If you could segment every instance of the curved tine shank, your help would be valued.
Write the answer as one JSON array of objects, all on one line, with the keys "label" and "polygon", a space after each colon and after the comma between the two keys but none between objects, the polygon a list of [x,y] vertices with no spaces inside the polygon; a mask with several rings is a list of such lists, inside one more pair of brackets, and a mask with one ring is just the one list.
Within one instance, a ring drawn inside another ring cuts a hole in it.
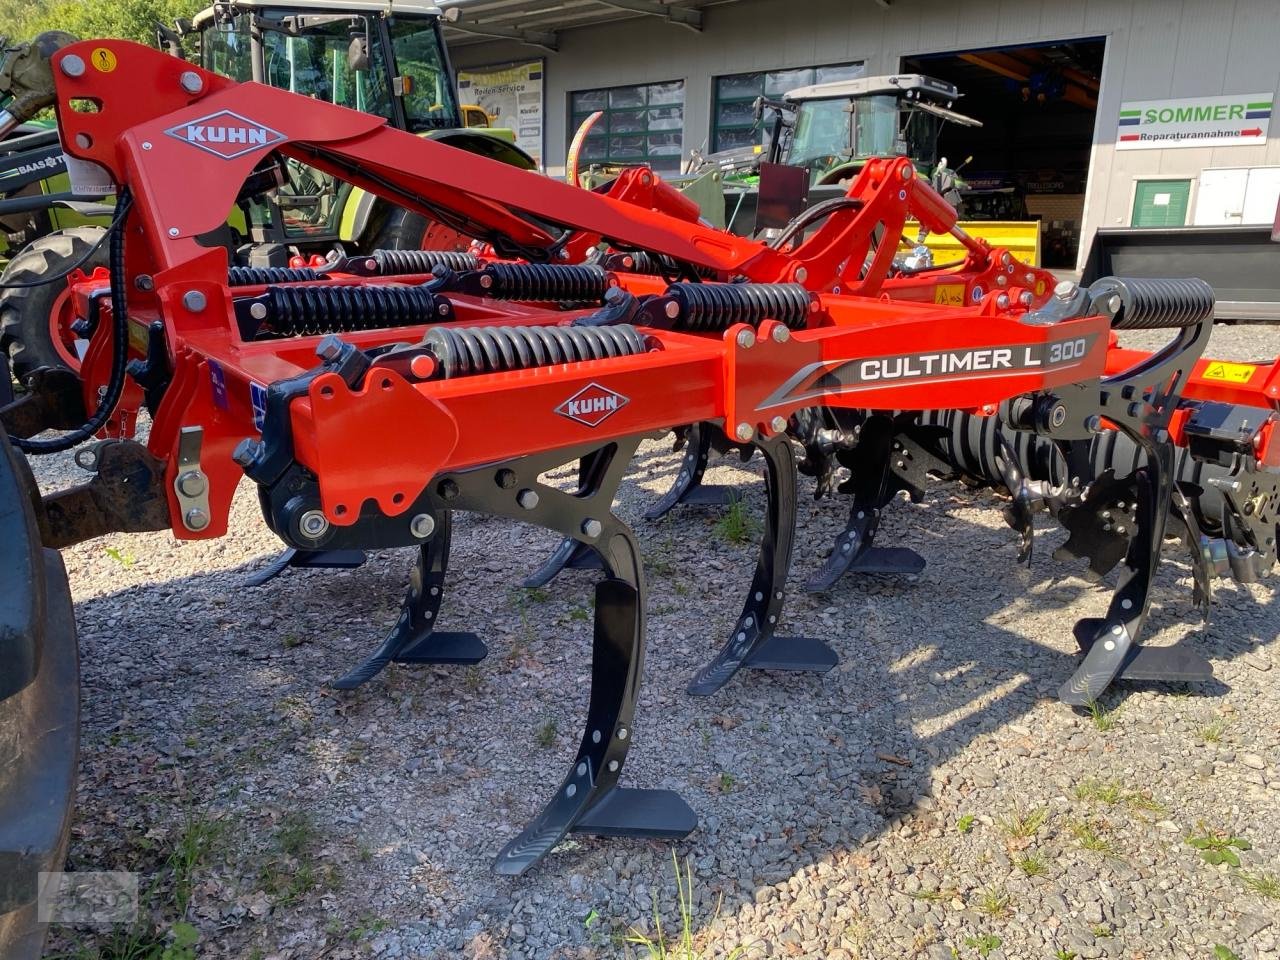
[{"label": "curved tine shank", "polygon": [[795,532],[796,508],[796,475],[794,453],[789,440],[784,435],[756,443],[767,465],[766,481],[767,499],[766,520],[757,566],[742,612],[731,637],[713,660],[697,672],[687,688],[690,695],[705,696],[716,692],[742,667],[826,673],[838,662],[835,654],[823,642],[804,638],[779,638],[774,634],[782,609]]},{"label": "curved tine shank", "polygon": [[663,517],[674,507],[685,500],[691,492],[700,486],[708,463],[711,446],[711,430],[717,427],[703,423],[695,423],[690,425],[679,471],[669,490],[644,512],[644,519],[653,520]]},{"label": "curved tine shank", "polygon": [[[548,559],[522,582],[524,589],[535,589],[546,585],[566,569],[602,569],[602,563],[595,549],[570,537],[565,537],[556,547]],[[591,489],[593,472],[598,468],[596,453],[579,459],[578,480],[578,492]]]},{"label": "curved tine shank", "polygon": [[442,602],[451,544],[452,520],[450,510],[437,512],[435,530],[430,539],[421,545],[417,559],[410,575],[410,585],[402,604],[399,616],[383,641],[371,656],[331,683],[331,687],[344,690],[354,689],[376,676],[391,662],[454,664],[478,663],[487,653],[485,646],[473,633],[436,633],[434,628]]}]

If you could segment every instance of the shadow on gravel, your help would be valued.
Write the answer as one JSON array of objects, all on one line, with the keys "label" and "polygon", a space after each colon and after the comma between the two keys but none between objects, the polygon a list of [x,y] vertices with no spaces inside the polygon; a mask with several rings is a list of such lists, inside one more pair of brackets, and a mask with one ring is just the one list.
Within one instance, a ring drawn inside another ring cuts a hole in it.
[{"label": "shadow on gravel", "polygon": [[[492,651],[479,667],[395,668],[349,696],[322,686],[372,650],[396,615],[411,559],[408,550],[379,554],[359,570],[291,572],[258,589],[240,586],[258,561],[79,603],[85,665],[85,814],[73,858],[81,868],[114,868],[122,852],[103,835],[145,833],[150,822],[179,816],[184,801],[232,810],[248,846],[234,857],[253,863],[253,839],[275,821],[259,812],[312,805],[331,836],[327,856],[341,865],[353,911],[376,909],[429,954],[459,950],[492,925],[498,942],[539,897],[567,904],[546,942],[530,931],[510,955],[546,956],[564,943],[590,952],[599,932],[570,919],[608,910],[618,924],[644,923],[650,893],[670,883],[669,846],[625,841],[574,841],[529,877],[512,881],[489,875],[491,855],[539,808],[571,757],[585,710],[592,574],[571,573],[531,596],[516,586],[555,543],[551,535],[484,518],[459,518],[442,627],[477,629]],[[678,788],[701,817],[700,829],[677,847],[695,865],[699,921],[752,904],[807,865],[824,860],[858,870],[861,847],[908,817],[936,814],[938,793],[977,798],[1000,778],[999,761],[976,763],[957,779],[938,769],[982,739],[997,737],[1008,755],[1040,762],[1049,777],[1061,752],[1090,754],[1080,737],[1048,745],[1025,720],[1076,667],[1071,624],[1104,609],[1110,588],[1088,584],[1050,556],[1061,532],[1040,530],[1030,572],[1014,566],[1012,530],[973,521],[974,510],[998,517],[999,501],[990,494],[937,484],[925,505],[896,504],[889,512],[878,542],[917,548],[930,563],[918,583],[847,577],[821,597],[800,592],[844,522],[845,504],[804,500],[783,631],[822,636],[840,653],[841,664],[826,677],[741,673],[718,695],[700,701],[683,695],[684,683],[722,643],[750,580],[755,548],[720,538],[715,513],[683,508],[655,524],[637,518],[669,476],[673,458],[665,450],[640,456],[619,500],[645,551],[650,591],[648,659],[627,783]],[[1277,610],[1243,587],[1218,581],[1213,624],[1187,639],[1219,665],[1276,636]],[[1193,615],[1188,574],[1169,545],[1146,638],[1157,645]],[[246,917],[211,907],[210,929],[222,923],[231,955],[244,945]],[[103,776],[123,750],[156,757],[142,775]],[[748,470],[731,469],[750,510],[762,515],[762,482]],[[1133,684],[1110,691],[1100,709],[1115,710]],[[1185,691],[1210,698],[1228,689],[1220,683]],[[228,881],[228,903],[244,889]],[[120,810],[143,800],[141,815]]]}]

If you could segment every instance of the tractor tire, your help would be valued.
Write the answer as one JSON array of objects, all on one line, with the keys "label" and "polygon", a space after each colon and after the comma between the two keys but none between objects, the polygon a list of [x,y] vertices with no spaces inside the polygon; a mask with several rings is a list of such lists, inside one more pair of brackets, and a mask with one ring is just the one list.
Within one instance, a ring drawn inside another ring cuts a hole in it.
[{"label": "tractor tire", "polygon": [[402,250],[423,250],[423,242],[434,223],[429,218],[407,209],[386,204],[378,204],[385,209],[375,212],[376,219],[370,225],[361,241],[361,247],[369,251],[381,249]]},{"label": "tractor tire", "polygon": [[79,756],[79,667],[72,601],[60,553],[42,546],[31,499],[32,481],[24,459],[11,448],[4,430],[0,427],[0,956],[8,960],[38,960],[47,929],[40,908],[40,873],[62,870],[69,842]]},{"label": "tractor tire", "polygon": [[[37,239],[16,254],[0,277],[0,349],[8,353],[12,372],[21,381],[37,368],[51,366],[76,370],[80,366],[68,325],[74,320],[68,283],[53,279],[76,266],[103,237],[105,228],[85,226],[65,229]],[[107,265],[108,251],[102,243],[79,267],[87,273]],[[45,285],[23,288],[5,288],[8,283],[29,284],[51,279]]]}]

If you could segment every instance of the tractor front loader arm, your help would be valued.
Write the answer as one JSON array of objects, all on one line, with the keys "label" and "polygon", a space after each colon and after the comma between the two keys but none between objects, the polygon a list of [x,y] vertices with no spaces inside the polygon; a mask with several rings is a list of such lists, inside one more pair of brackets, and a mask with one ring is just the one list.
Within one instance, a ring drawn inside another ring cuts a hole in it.
[{"label": "tractor front loader arm", "polygon": [[41,111],[53,105],[55,98],[55,89],[51,67],[51,58],[56,51],[76,41],[76,37],[61,31],[45,31],[31,41],[0,49],[0,139],[22,123],[34,117]]}]

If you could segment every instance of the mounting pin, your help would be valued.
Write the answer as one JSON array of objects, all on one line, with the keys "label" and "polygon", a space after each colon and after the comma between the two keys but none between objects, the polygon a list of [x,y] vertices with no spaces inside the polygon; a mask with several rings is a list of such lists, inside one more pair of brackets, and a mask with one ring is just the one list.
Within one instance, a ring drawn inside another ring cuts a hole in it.
[{"label": "mounting pin", "polygon": [[180,77],[180,86],[187,92],[191,94],[199,93],[203,87],[203,80],[196,72],[188,70],[183,72]]},{"label": "mounting pin", "polygon": [[753,427],[749,424],[744,422],[738,425],[735,434],[738,439],[742,441],[750,441],[754,436],[755,432]]},{"label": "mounting pin", "polygon": [[781,343],[786,342],[790,339],[791,333],[788,327],[783,324],[779,323],[774,326],[772,333],[772,339],[776,342]]},{"label": "mounting pin", "polygon": [[420,540],[424,540],[430,537],[434,531],[436,524],[434,519],[429,513],[423,513],[414,516],[410,522],[410,532],[413,537]]},{"label": "mounting pin", "polygon": [[198,531],[203,529],[209,524],[209,517],[201,508],[193,508],[184,515],[184,524],[189,530]]},{"label": "mounting pin", "polygon": [[787,427],[787,420],[780,415],[773,418],[770,425],[773,430],[777,433],[781,433],[785,431]]},{"label": "mounting pin", "polygon": [[756,342],[755,334],[749,329],[744,329],[738,333],[736,340],[739,347],[746,349],[753,347]]},{"label": "mounting pin", "polygon": [[320,539],[328,530],[330,525],[328,520],[321,511],[312,509],[303,513],[299,521],[299,531],[307,539],[315,541]]},{"label": "mounting pin", "polygon": [[201,472],[194,470],[190,470],[181,474],[176,481],[179,492],[184,496],[192,498],[198,497],[205,493],[207,489],[206,477]]},{"label": "mounting pin", "polygon": [[85,71],[85,64],[83,60],[79,55],[71,54],[64,57],[61,62],[61,69],[64,74],[70,77],[79,77],[83,75]]},{"label": "mounting pin", "polygon": [[200,312],[204,310],[207,305],[207,301],[205,295],[197,290],[189,290],[183,296],[183,304],[186,309],[191,312]]}]

